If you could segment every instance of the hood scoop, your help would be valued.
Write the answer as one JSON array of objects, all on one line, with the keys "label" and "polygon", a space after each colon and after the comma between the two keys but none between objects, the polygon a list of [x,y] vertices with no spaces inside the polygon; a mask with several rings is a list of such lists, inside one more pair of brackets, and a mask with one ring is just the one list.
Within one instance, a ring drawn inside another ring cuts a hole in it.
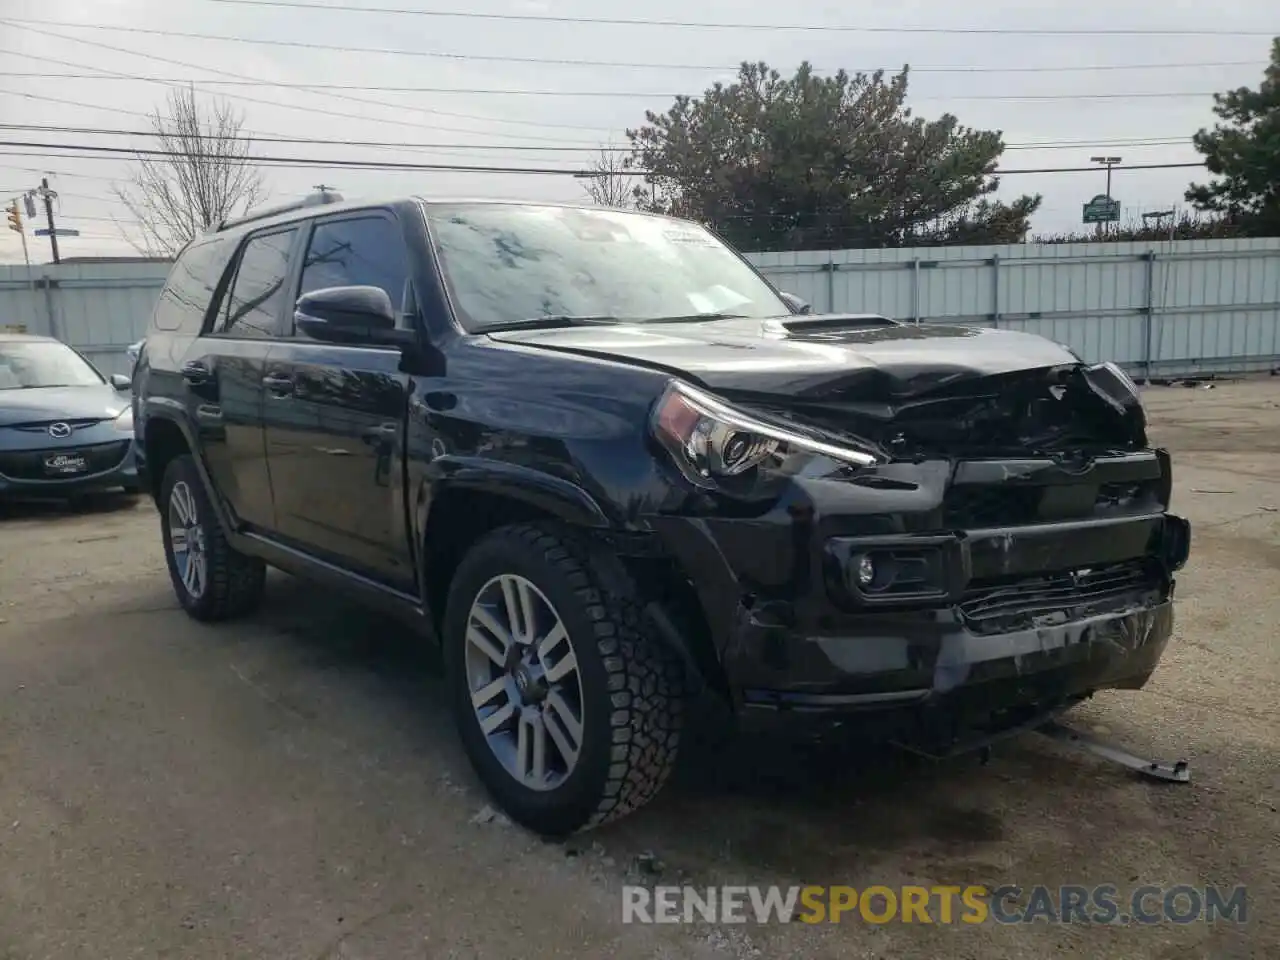
[{"label": "hood scoop", "polygon": [[859,331],[902,327],[897,321],[875,314],[828,314],[816,315],[808,314],[765,322],[766,336],[822,339],[823,334],[838,333],[846,334]]}]

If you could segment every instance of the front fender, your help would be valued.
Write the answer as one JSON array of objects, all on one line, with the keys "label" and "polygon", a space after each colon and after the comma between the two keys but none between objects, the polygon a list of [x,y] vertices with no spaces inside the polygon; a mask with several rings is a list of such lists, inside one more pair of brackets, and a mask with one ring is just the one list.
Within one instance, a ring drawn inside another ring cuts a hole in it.
[{"label": "front fender", "polygon": [[448,491],[467,490],[504,497],[525,503],[568,523],[585,528],[606,529],[613,525],[599,503],[584,489],[568,480],[529,466],[481,457],[445,455],[432,461],[430,470],[419,487],[417,508],[418,536],[426,530],[431,504]]}]

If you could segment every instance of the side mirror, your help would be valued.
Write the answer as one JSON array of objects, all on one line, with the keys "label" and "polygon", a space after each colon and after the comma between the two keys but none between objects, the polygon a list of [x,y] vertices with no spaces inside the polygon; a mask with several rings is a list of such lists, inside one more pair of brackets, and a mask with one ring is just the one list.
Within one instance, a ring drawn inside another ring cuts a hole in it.
[{"label": "side mirror", "polygon": [[130,378],[121,374],[111,374],[110,381],[112,385],[117,391],[124,392],[130,391],[132,386],[132,382]]},{"label": "side mirror", "polygon": [[296,327],[313,339],[336,343],[393,346],[406,346],[416,341],[415,331],[398,328],[396,314],[389,297],[382,288],[370,286],[341,286],[321,289],[305,294],[296,301],[294,318]]},{"label": "side mirror", "polygon": [[796,295],[782,291],[781,296],[795,314],[812,314],[812,306]]}]

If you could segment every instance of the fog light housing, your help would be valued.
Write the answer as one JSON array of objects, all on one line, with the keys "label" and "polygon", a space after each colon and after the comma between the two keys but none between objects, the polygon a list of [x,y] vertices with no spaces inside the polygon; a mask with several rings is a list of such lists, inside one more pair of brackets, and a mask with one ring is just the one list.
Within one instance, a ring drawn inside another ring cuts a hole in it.
[{"label": "fog light housing", "polygon": [[877,572],[875,562],[871,554],[868,553],[863,555],[859,558],[856,570],[856,577],[858,585],[864,588],[869,588],[875,581]]}]

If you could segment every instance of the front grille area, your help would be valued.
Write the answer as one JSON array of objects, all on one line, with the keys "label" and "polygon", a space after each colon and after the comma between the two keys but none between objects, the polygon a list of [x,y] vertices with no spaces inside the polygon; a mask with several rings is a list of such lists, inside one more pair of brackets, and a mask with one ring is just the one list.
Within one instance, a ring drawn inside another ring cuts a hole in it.
[{"label": "front grille area", "polygon": [[1135,603],[1159,598],[1167,590],[1165,574],[1147,560],[1136,560],[1085,570],[1069,571],[988,583],[975,583],[963,595],[958,608],[974,633],[987,634],[1072,621]]},{"label": "front grille area", "polygon": [[948,492],[944,506],[944,526],[948,528],[965,528],[1020,525],[1036,522],[1044,488],[1031,486],[955,486]]},{"label": "front grille area", "polygon": [[29,423],[13,424],[9,428],[27,433],[36,433],[48,435],[48,429],[51,424],[59,422],[65,423],[74,430],[78,430],[97,425],[104,422],[106,418],[101,417],[75,418],[59,420],[47,420]]},{"label": "front grille area", "polygon": [[1024,525],[1040,522],[1067,521],[1160,511],[1161,480],[1154,479],[1127,482],[1048,485],[973,485],[953,487],[947,494],[943,509],[943,525],[949,529],[965,529]]},{"label": "front grille area", "polygon": [[128,452],[130,441],[126,439],[87,446],[25,451],[0,451],[0,474],[15,480],[56,480],[45,471],[44,460],[46,456],[61,454],[79,454],[86,457],[88,468],[84,473],[61,479],[73,479],[77,476],[87,476],[107,471],[119,465]]}]

